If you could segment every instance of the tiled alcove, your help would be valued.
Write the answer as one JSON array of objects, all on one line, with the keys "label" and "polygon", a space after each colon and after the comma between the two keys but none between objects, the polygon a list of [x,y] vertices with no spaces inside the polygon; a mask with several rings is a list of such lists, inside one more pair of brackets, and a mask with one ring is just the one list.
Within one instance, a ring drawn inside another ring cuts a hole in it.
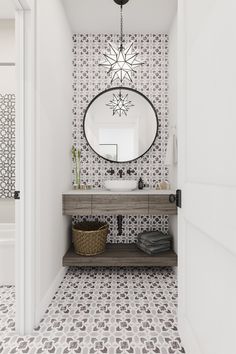
[{"label": "tiled alcove", "polygon": [[[110,78],[107,74],[105,68],[98,66],[102,59],[102,53],[107,50],[108,42],[118,42],[119,38],[118,35],[102,34],[73,34],[73,131],[72,144],[81,149],[81,182],[91,185],[96,188],[102,188],[104,179],[111,178],[107,171],[110,167],[114,168],[116,172],[113,178],[118,178],[117,173],[118,169],[122,169],[125,173],[125,178],[133,178],[133,176],[129,177],[126,172],[129,167],[136,171],[136,178],[142,176],[144,180],[150,187],[154,187],[159,180],[168,179],[168,170],[164,163],[165,153],[168,135],[168,34],[131,34],[125,35],[125,43],[134,42],[134,47],[135,51],[139,52],[139,57],[146,63],[137,69],[137,73],[132,84],[127,86],[135,89],[141,92],[149,98],[153,104],[158,114],[159,126],[158,136],[154,144],[147,154],[135,161],[125,164],[123,163],[115,164],[102,159],[95,154],[88,145],[84,136],[83,129],[83,119],[86,107],[93,98],[100,92],[110,87]],[[158,228],[164,232],[168,232],[168,217],[164,216],[139,216],[125,217],[124,220],[123,236],[117,236],[117,226],[115,217],[109,217],[101,216],[101,219],[105,220],[109,223],[110,229],[109,242],[134,242],[138,232],[148,229],[154,229]],[[73,220],[81,220],[81,217]]]}]

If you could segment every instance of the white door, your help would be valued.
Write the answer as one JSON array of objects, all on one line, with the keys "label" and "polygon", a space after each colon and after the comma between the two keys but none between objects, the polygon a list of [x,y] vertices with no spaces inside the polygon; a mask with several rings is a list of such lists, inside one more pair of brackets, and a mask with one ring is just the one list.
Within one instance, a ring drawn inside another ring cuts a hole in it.
[{"label": "white door", "polygon": [[179,148],[179,186],[182,190],[182,209],[179,209],[179,266],[178,270],[179,280],[179,329],[187,354],[236,354],[236,348],[236,19],[236,0],[179,0],[179,107],[178,114]]}]

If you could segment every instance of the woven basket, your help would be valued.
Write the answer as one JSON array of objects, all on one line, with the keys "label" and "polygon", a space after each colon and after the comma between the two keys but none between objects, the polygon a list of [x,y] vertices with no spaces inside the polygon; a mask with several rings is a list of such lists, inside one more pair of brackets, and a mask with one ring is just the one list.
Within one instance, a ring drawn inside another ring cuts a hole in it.
[{"label": "woven basket", "polygon": [[80,255],[91,256],[99,254],[104,252],[107,239],[108,231],[108,226],[106,223],[96,222],[82,222],[72,226],[72,240],[74,247],[75,253]]}]

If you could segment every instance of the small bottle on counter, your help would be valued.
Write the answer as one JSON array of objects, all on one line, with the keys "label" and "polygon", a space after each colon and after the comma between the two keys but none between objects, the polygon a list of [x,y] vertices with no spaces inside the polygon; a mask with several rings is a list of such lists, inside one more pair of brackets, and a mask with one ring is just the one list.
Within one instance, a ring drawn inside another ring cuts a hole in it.
[{"label": "small bottle on counter", "polygon": [[138,189],[141,190],[144,188],[144,183],[141,177],[140,178],[138,184]]}]

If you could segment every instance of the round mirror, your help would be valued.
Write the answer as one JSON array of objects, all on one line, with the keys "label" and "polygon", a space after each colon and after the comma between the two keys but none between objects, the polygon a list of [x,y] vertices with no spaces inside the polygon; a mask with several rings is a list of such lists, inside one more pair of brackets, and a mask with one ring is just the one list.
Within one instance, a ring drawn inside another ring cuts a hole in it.
[{"label": "round mirror", "polygon": [[137,91],[129,88],[112,88],[102,92],[93,99],[86,110],[84,118],[84,133],[90,147],[101,157],[112,162],[128,162],[137,159],[147,152],[153,144],[157,135],[158,129],[158,118],[154,107],[150,101],[144,95]]}]

